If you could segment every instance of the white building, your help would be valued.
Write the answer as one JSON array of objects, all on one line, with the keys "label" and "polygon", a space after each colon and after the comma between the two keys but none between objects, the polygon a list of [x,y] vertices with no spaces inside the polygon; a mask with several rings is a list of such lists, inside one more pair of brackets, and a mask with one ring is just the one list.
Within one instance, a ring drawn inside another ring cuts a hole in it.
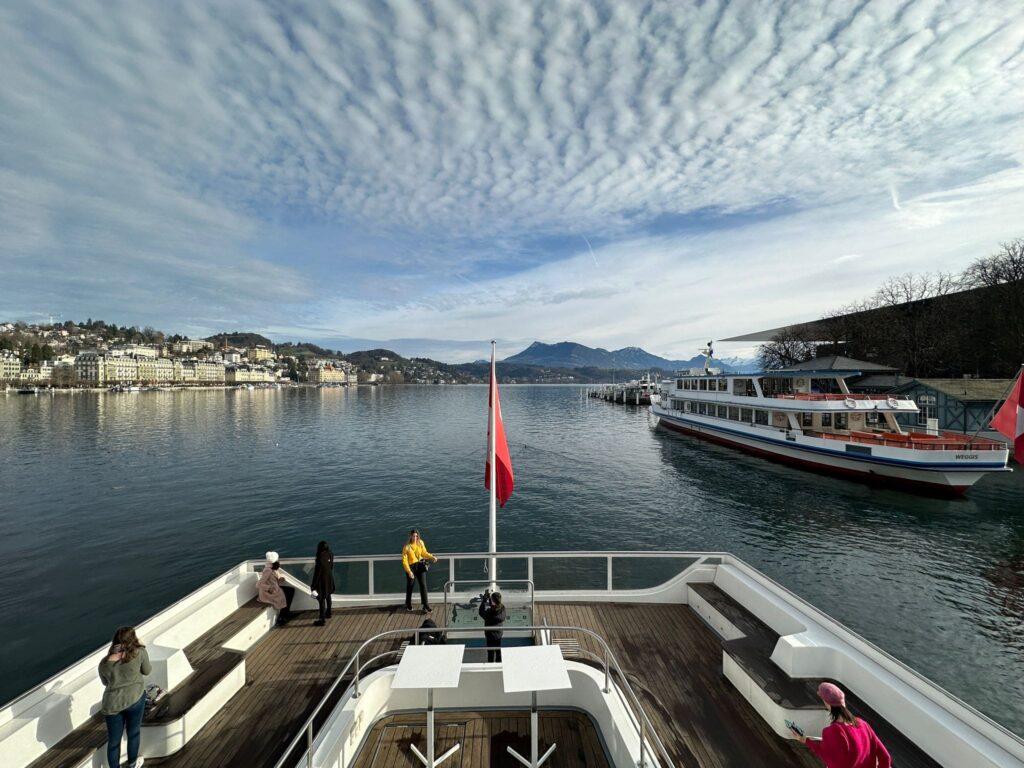
[{"label": "white building", "polygon": [[212,342],[202,340],[190,339],[186,339],[172,344],[172,352],[179,354],[192,354],[196,352],[208,349],[212,349],[214,346]]},{"label": "white building", "polygon": [[20,358],[16,355],[10,352],[0,352],[0,380],[4,380],[11,381],[19,378],[22,368],[22,364]]}]

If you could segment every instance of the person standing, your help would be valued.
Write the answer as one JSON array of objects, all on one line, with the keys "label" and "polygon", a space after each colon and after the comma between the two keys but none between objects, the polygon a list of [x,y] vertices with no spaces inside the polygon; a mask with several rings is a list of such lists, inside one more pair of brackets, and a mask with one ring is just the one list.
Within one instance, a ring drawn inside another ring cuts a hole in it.
[{"label": "person standing", "polygon": [[[502,627],[506,619],[506,609],[502,601],[501,593],[487,590],[484,594],[479,610],[479,615],[484,621],[485,627]],[[488,649],[487,662],[501,662],[501,646],[503,634],[502,630],[485,630],[485,638]]]},{"label": "person standing", "polygon": [[429,563],[438,561],[427,549],[425,543],[420,537],[418,530],[414,528],[410,530],[409,538],[402,551],[402,560],[407,579],[407,585],[405,607],[407,611],[412,611],[412,593],[414,581],[418,582],[422,606],[425,613],[430,613],[432,609],[429,604],[426,582],[426,575]]},{"label": "person standing", "polygon": [[279,554],[269,550],[266,554],[266,564],[260,576],[258,583],[258,601],[271,605],[279,610],[277,626],[284,626],[291,618],[290,607],[293,601],[295,589],[282,583],[285,579],[285,575],[280,569]]},{"label": "person standing", "polygon": [[318,544],[315,559],[314,571],[311,584],[311,595],[317,599],[319,608],[319,619],[313,623],[317,626],[324,626],[327,619],[331,617],[332,595],[335,590],[335,584],[333,568],[334,564],[333,553],[326,541],[321,540]]},{"label": "person standing", "polygon": [[891,756],[868,723],[852,714],[846,706],[844,693],[838,686],[824,681],[819,685],[818,694],[830,715],[832,723],[824,728],[821,740],[808,738],[796,732],[793,737],[803,743],[822,760],[827,768],[891,768]]},{"label": "person standing", "polygon": [[109,768],[119,768],[122,737],[127,730],[127,752],[129,768],[141,768],[145,759],[139,756],[141,735],[141,725],[145,707],[145,677],[153,670],[145,647],[138,639],[133,627],[123,626],[115,632],[107,655],[97,667],[104,689],[100,711],[104,717],[108,733],[107,758]]}]

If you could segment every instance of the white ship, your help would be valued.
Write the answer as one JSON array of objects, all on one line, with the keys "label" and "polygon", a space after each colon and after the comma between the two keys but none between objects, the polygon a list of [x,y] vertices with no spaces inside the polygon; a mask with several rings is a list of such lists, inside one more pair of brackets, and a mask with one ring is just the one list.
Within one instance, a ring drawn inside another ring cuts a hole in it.
[{"label": "white ship", "polygon": [[[404,611],[401,564],[395,555],[335,558],[343,593],[333,595],[333,616],[324,627],[313,626],[316,604],[309,592],[310,560],[282,560],[300,612],[286,627],[274,628],[275,610],[255,601],[258,561],[242,562],[136,627],[154,665],[151,680],[169,693],[145,716],[141,747],[147,766],[232,766],[262,768],[415,766],[451,753],[444,766],[518,765],[509,747],[533,765],[554,748],[550,765],[628,768],[682,766],[815,766],[816,757],[788,736],[785,720],[794,720],[810,735],[819,735],[827,716],[813,692],[821,680],[832,680],[847,690],[851,708],[871,723],[900,767],[1022,768],[1024,741],[744,562],[726,553],[652,552],[526,552],[497,554],[497,572],[517,577],[496,580],[509,608],[503,661],[486,664],[474,599],[487,581],[487,553],[442,554],[429,575],[435,620],[446,634],[446,645],[415,645],[423,615]],[[97,672],[104,645],[0,709],[0,754],[5,768],[103,767],[106,731],[97,711],[103,690]]]},{"label": "white ship", "polygon": [[920,410],[912,400],[883,395],[852,394],[845,379],[858,375],[858,371],[775,370],[749,374],[723,374],[706,363],[704,369],[693,369],[661,382],[661,391],[650,409],[663,427],[785,463],[873,482],[904,486],[942,493],[961,494],[988,473],[1009,471],[1007,444],[987,438],[929,428],[917,431],[901,424],[899,416],[910,416],[916,423]]}]

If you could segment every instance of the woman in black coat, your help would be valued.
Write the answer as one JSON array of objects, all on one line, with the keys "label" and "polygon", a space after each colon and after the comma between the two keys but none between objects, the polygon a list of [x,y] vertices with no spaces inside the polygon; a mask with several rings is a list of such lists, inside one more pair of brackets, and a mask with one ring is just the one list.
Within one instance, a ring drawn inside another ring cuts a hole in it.
[{"label": "woman in black coat", "polygon": [[331,617],[331,597],[335,589],[335,585],[333,569],[334,559],[333,554],[326,541],[320,541],[317,548],[313,577],[311,584],[311,592],[318,602],[319,608],[319,619],[315,622],[315,626],[324,626],[326,619]]}]

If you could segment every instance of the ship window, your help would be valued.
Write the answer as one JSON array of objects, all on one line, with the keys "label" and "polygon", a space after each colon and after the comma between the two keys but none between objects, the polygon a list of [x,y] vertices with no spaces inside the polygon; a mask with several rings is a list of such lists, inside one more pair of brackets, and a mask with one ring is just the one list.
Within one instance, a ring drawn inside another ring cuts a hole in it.
[{"label": "ship window", "polygon": [[717,418],[727,418],[727,407],[723,405],[717,405]]},{"label": "ship window", "polygon": [[740,417],[740,411],[739,407],[733,406],[729,406],[728,411],[728,417],[730,420],[739,421]]},{"label": "ship window", "polygon": [[733,394],[741,396],[747,396],[751,397],[756,396],[756,392],[752,379],[739,378],[733,380]]},{"label": "ship window", "polygon": [[802,422],[802,427],[807,428],[813,427],[813,414],[808,412],[804,412],[801,414]]},{"label": "ship window", "polygon": [[686,413],[690,413],[692,409],[692,405],[691,401],[684,401],[684,410]]},{"label": "ship window", "polygon": [[844,430],[848,429],[848,413],[835,413],[835,428]]},{"label": "ship window", "polygon": [[703,391],[707,391],[707,380],[703,379],[699,381],[699,389]]},{"label": "ship window", "polygon": [[727,379],[718,379],[718,391],[727,391]]},{"label": "ship window", "polygon": [[743,408],[741,412],[740,420],[745,423],[751,423],[753,419],[753,409]]},{"label": "ship window", "polygon": [[768,425],[768,412],[764,410],[756,410],[755,413],[755,423],[761,425]]},{"label": "ship window", "polygon": [[821,416],[821,427],[832,427],[832,413],[822,413]]},{"label": "ship window", "polygon": [[682,410],[682,401],[678,399],[671,399],[671,408],[674,410]]},{"label": "ship window", "polygon": [[866,424],[871,425],[877,425],[879,421],[879,414],[875,411],[870,411],[865,414],[865,420]]},{"label": "ship window", "polygon": [[700,415],[706,415],[706,403],[702,402],[698,402],[697,409],[697,413]]},{"label": "ship window", "polygon": [[683,389],[684,385],[684,383],[683,379],[677,379],[676,384],[676,389]]}]

